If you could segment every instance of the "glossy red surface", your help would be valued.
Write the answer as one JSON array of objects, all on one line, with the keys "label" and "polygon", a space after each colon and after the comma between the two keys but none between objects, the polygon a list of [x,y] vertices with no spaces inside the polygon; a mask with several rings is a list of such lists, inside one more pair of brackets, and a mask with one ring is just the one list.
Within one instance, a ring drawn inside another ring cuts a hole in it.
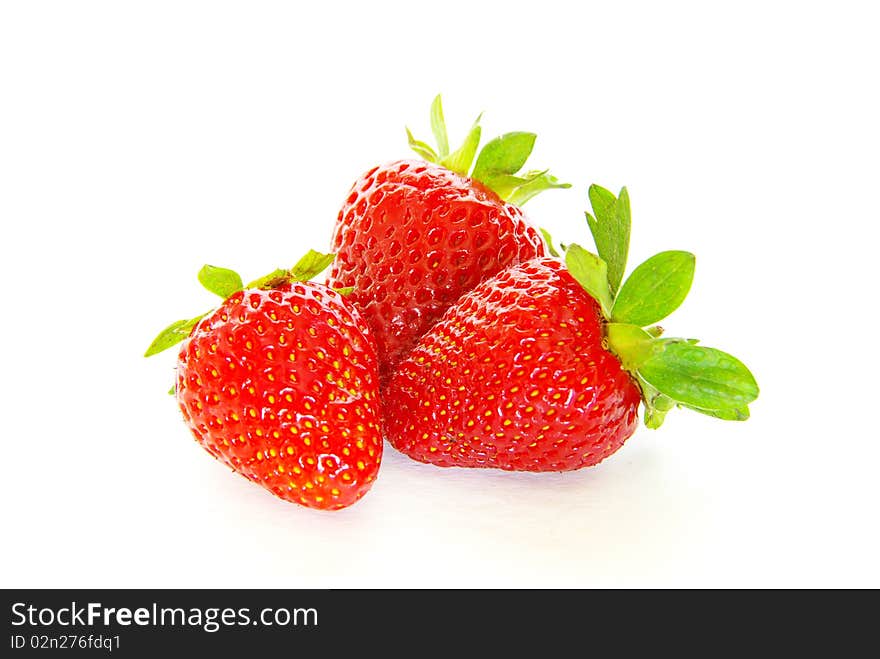
[{"label": "glossy red surface", "polygon": [[383,381],[423,334],[461,295],[507,266],[544,254],[543,242],[518,207],[505,203],[481,184],[438,165],[416,160],[397,161],[366,172],[354,185],[338,216],[331,249],[337,254],[328,283],[332,287],[355,287],[351,299],[360,307],[375,336]]},{"label": "glossy red surface", "polygon": [[315,508],[334,509],[348,506],[362,497],[374,482],[383,453],[375,350],[366,326],[356,310],[341,295],[319,284],[304,282],[269,290],[250,289],[230,296],[217,311],[200,321],[179,352],[177,375],[177,397],[184,416],[195,437],[208,452],[240,474],[286,500]]},{"label": "glossy red surface", "polygon": [[566,471],[597,464],[620,448],[637,427],[640,390],[615,356],[603,347],[603,330],[599,307],[556,258],[539,258],[506,270],[468,293],[422,338],[391,379],[385,393],[386,435],[394,446],[414,459],[442,466],[487,467],[528,471]]}]

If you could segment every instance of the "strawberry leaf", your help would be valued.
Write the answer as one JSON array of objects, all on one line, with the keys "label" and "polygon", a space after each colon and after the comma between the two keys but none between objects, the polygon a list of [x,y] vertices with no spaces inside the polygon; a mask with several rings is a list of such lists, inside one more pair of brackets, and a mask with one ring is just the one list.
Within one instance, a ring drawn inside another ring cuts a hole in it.
[{"label": "strawberry leaf", "polygon": [[747,420],[750,416],[750,412],[747,405],[737,408],[732,408],[713,410],[708,410],[688,405],[683,406],[687,408],[705,415],[724,420],[743,421]]},{"label": "strawberry leaf", "polygon": [[519,176],[508,174],[496,174],[481,181],[490,188],[502,199],[507,200],[513,192],[521,186],[528,183],[528,179]]},{"label": "strawberry leaf", "polygon": [[203,286],[209,291],[219,296],[224,299],[236,292],[243,289],[243,283],[239,274],[232,270],[205,264],[198,273],[198,279]]},{"label": "strawberry leaf", "polygon": [[613,295],[619,289],[625,270],[630,238],[631,218],[629,196],[625,187],[621,189],[620,196],[616,198],[609,190],[594,184],[589,189],[589,197],[593,211],[593,215],[586,213],[586,218],[600,257],[607,263],[609,285]]},{"label": "strawberry leaf", "polygon": [[546,171],[540,172],[529,172],[526,176],[526,181],[512,191],[508,196],[500,195],[504,199],[514,205],[521,206],[538,194],[549,189],[563,189],[570,188],[572,184],[566,183],[560,183],[557,178]]},{"label": "strawberry leaf", "polygon": [[630,371],[635,371],[659,349],[661,348],[649,333],[636,325],[612,322],[605,325],[606,337],[610,348],[620,360],[624,368]]},{"label": "strawberry leaf", "polygon": [[438,163],[439,159],[432,147],[426,143],[415,139],[408,127],[406,131],[409,147],[425,160],[434,163]]},{"label": "strawberry leaf", "polygon": [[438,147],[438,154],[441,160],[449,154],[449,146],[446,125],[442,109],[441,95],[437,94],[431,106],[430,117],[432,131]]},{"label": "strawberry leaf", "polygon": [[185,340],[190,334],[195,326],[207,313],[205,313],[195,318],[176,321],[164,329],[159,334],[152,342],[144,354],[147,357],[157,354]]},{"label": "strawberry leaf", "polygon": [[665,419],[666,414],[675,407],[675,401],[655,389],[641,378],[638,379],[643,392],[643,400],[645,408],[644,417],[645,426],[651,429],[656,429],[660,427]]},{"label": "strawberry leaf", "polygon": [[511,175],[516,174],[524,165],[534,146],[536,137],[535,133],[519,132],[511,132],[494,139],[485,145],[477,158],[471,177],[482,182],[497,176],[506,174]]},{"label": "strawberry leaf", "polygon": [[575,280],[599,303],[604,315],[608,319],[612,301],[607,278],[607,266],[602,259],[576,244],[572,244],[567,247],[565,259],[568,270]]},{"label": "strawberry leaf", "polygon": [[700,346],[674,339],[655,341],[663,347],[639,366],[638,375],[655,388],[678,403],[701,410],[712,410],[720,414],[726,411],[741,409],[757,398],[759,391],[757,383],[747,367],[733,356],[719,350]]},{"label": "strawberry leaf", "polygon": [[554,245],[552,237],[548,231],[543,228],[539,228],[546,245],[551,256],[559,258],[560,254],[556,249]]},{"label": "strawberry leaf", "polygon": [[481,137],[481,128],[478,124],[482,115],[478,116],[461,147],[441,160],[440,164],[461,175],[466,176],[471,167],[478,148]]},{"label": "strawberry leaf", "polygon": [[251,282],[247,285],[247,288],[256,288],[261,289],[274,287],[285,281],[290,281],[290,271],[285,269],[276,269],[270,273],[259,278]]},{"label": "strawberry leaf", "polygon": [[617,295],[612,310],[612,321],[644,326],[658,322],[669,315],[679,307],[689,292],[694,277],[695,258],[692,253],[681,251],[667,251],[656,254],[637,267],[630,275]]},{"label": "strawberry leaf", "polygon": [[312,279],[325,270],[334,260],[336,254],[330,253],[321,253],[314,250],[309,250],[293,267],[291,271],[291,275],[294,280],[301,281],[307,281]]}]

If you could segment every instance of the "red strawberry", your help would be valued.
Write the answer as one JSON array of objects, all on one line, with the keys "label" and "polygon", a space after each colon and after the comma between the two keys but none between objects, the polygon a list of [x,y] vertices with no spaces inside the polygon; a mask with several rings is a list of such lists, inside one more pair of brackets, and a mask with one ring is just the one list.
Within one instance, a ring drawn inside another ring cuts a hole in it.
[{"label": "red strawberry", "polygon": [[758,396],[757,385],[747,368],[727,353],[695,345],[693,340],[659,339],[660,328],[641,329],[664,318],[682,303],[693,277],[694,256],[685,252],[662,252],[638,267],[620,288],[629,240],[629,202],[625,188],[619,198],[595,185],[590,190],[596,217],[587,215],[602,259],[573,244],[567,248],[565,262],[548,256],[511,267],[472,290],[447,311],[396,370],[385,392],[385,405],[395,412],[386,418],[386,436],[395,447],[415,459],[443,466],[488,467],[532,471],[564,471],[594,465],[618,450],[635,431],[639,402],[645,402],[647,426],[658,427],[667,411],[676,404],[724,419],[747,419],[749,403]]},{"label": "red strawberry", "polygon": [[283,499],[317,509],[340,509],[357,501],[368,491],[376,477],[383,449],[379,417],[378,378],[374,347],[369,331],[356,309],[334,290],[305,280],[324,269],[332,256],[311,253],[290,272],[278,271],[246,288],[234,272],[206,266],[199,277],[213,291],[227,298],[217,310],[198,319],[173,324],[155,340],[146,355],[154,354],[187,336],[178,357],[176,392],[183,416],[198,442],[219,461]]},{"label": "red strawberry", "polygon": [[429,161],[402,160],[371,169],[356,181],[338,216],[332,244],[337,255],[328,284],[334,287],[354,287],[351,299],[358,304],[376,339],[381,376],[384,380],[425,331],[464,293],[507,266],[545,254],[540,236],[529,224],[518,206],[545,189],[565,186],[544,171],[517,175],[532,149],[536,135],[529,133],[509,133],[486,144],[470,172],[480,138],[480,127],[475,123],[462,147],[450,154],[439,96],[432,105],[432,126],[440,148],[436,151],[408,134],[412,148]]}]

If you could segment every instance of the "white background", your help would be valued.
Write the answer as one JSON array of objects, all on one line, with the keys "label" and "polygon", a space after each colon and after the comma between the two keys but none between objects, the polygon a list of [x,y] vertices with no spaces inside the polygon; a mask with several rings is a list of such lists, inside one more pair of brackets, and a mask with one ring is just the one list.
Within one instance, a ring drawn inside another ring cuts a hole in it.
[{"label": "white background", "polygon": [[[3,587],[681,586],[880,586],[876,313],[878,196],[878,41],[869,3],[741,3],[527,2],[200,3],[178,2],[4,2],[0,8],[0,266],[5,287],[2,323],[2,444],[0,582]],[[478,111],[485,110],[484,136],[525,129],[539,133],[532,161],[576,185],[529,201],[526,212],[560,238],[585,240],[586,185],[630,189],[634,223],[630,266],[663,249],[688,249],[699,257],[691,298],[664,324],[672,335],[695,336],[744,358],[763,387],[750,421],[737,425],[678,411],[659,432],[641,428],[621,451],[596,469],[539,476],[421,466],[388,448],[379,480],[364,501],[340,513],[321,513],[284,503],[229,472],[194,443],[169,395],[175,356],[141,357],[157,330],[214,304],[194,278],[203,262],[236,267],[248,280],[294,260],[309,247],[326,248],[337,210],[356,176],[373,165],[407,155],[403,125],[428,138],[427,105],[442,90],[451,132],[460,138]]]}]

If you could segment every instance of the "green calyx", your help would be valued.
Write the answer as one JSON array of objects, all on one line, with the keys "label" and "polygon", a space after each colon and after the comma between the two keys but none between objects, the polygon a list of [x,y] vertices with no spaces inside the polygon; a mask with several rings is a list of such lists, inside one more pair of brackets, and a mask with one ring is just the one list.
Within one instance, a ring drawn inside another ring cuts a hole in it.
[{"label": "green calyx", "polygon": [[547,170],[529,170],[521,172],[534,146],[536,137],[535,133],[519,132],[507,133],[490,141],[477,153],[481,138],[481,128],[479,124],[482,114],[477,117],[461,146],[454,151],[450,149],[440,94],[431,105],[431,127],[436,143],[436,149],[425,142],[416,140],[408,127],[406,131],[409,145],[420,157],[430,162],[439,164],[459,174],[476,180],[492,190],[503,200],[516,205],[521,205],[544,190],[571,187],[569,183],[561,183]]},{"label": "green calyx", "polygon": [[[205,289],[225,299],[242,290],[249,289],[271,289],[295,281],[309,281],[325,270],[334,260],[335,254],[326,254],[310,250],[291,269],[278,269],[257,279],[245,286],[239,274],[232,270],[210,265],[203,266],[198,274],[198,279]],[[144,354],[146,358],[164,351],[185,340],[199,321],[210,313],[210,311],[193,318],[176,321],[161,331],[151,343]],[[345,294],[351,291],[339,291]]]},{"label": "green calyx", "polygon": [[[563,255],[569,272],[600,305],[605,321],[605,337],[608,348],[619,358],[623,367],[633,375],[641,387],[645,409],[645,424],[651,428],[660,427],[668,411],[676,407],[686,408],[724,420],[746,420],[749,416],[749,404],[757,398],[759,389],[754,377],[743,363],[728,353],[699,345],[696,339],[661,338],[664,330],[655,324],[665,318],[680,306],[689,292],[694,276],[695,256],[685,251],[667,251],[656,254],[634,269],[625,281],[624,276],[630,236],[631,221],[629,195],[624,187],[617,196],[605,189],[593,184],[588,192],[593,212],[585,214],[598,254],[593,253],[576,244],[567,245]],[[552,240],[545,231],[545,239],[553,252]]]}]

